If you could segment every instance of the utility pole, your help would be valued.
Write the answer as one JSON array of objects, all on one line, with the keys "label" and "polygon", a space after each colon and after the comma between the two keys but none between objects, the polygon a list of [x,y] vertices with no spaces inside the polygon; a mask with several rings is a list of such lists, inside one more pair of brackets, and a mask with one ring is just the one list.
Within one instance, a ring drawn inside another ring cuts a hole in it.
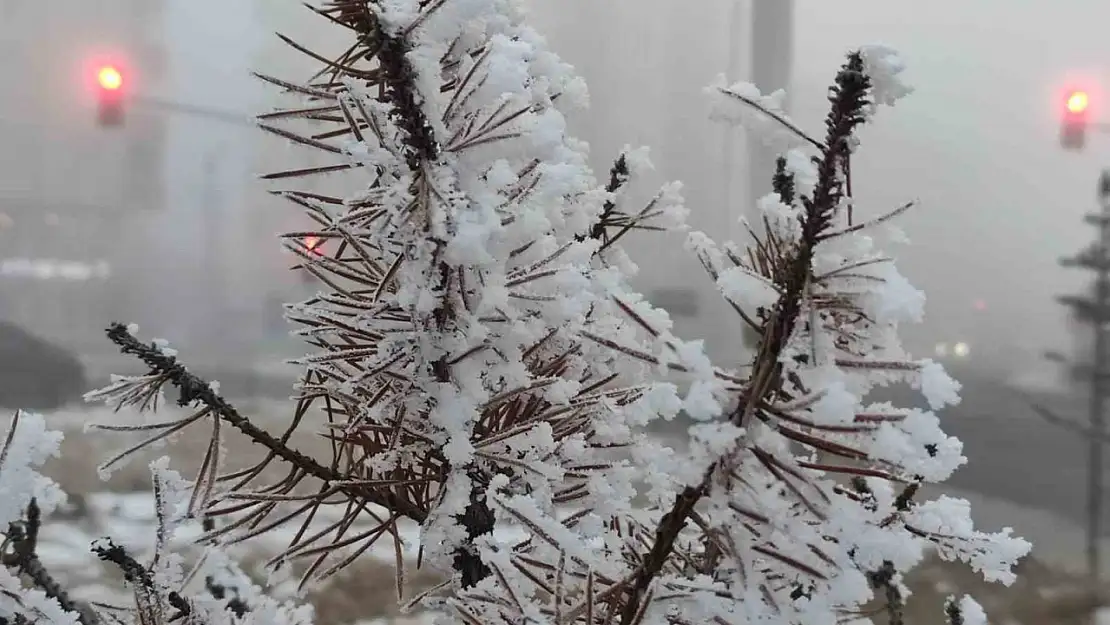
[{"label": "utility pole", "polygon": [[[1082,268],[1095,273],[1093,294],[1089,296],[1059,296],[1058,301],[1073,309],[1077,319],[1092,326],[1094,331],[1093,352],[1089,363],[1072,363],[1073,371],[1083,373],[1090,381],[1088,428],[1085,433],[1088,443],[1087,521],[1086,551],[1088,570],[1092,581],[1097,584],[1101,578],[1101,562],[1100,543],[1104,505],[1103,482],[1105,431],[1104,420],[1107,397],[1107,382],[1110,378],[1110,365],[1107,361],[1107,328],[1110,324],[1110,170],[1104,170],[1099,179],[1098,195],[1101,211],[1085,215],[1084,221],[1099,228],[1098,235],[1094,243],[1074,257],[1061,259],[1060,266]],[[1066,421],[1042,408],[1034,407],[1044,416],[1061,425],[1067,425]],[[1062,360],[1058,355],[1053,360]]]},{"label": "utility pole", "polygon": [[[753,0],[751,4],[752,24],[751,38],[752,44],[752,81],[765,95],[780,89],[787,90],[787,96],[782,105],[784,111],[790,111],[789,87],[793,66],[794,0]],[[752,202],[770,192],[777,154],[757,140],[750,138],[748,143],[749,151],[749,187],[747,195]]]},{"label": "utility pole", "polygon": [[[1056,300],[1072,309],[1074,318],[1082,324],[1090,324],[1094,330],[1093,351],[1088,363],[1072,362],[1069,366],[1074,377],[1088,379],[1090,387],[1088,425],[1084,427],[1031,402],[1033,409],[1046,420],[1086,437],[1088,445],[1086,557],[1090,579],[1096,585],[1102,580],[1100,542],[1104,509],[1104,454],[1103,445],[1107,444],[1104,419],[1107,400],[1107,384],[1110,380],[1110,365],[1107,361],[1107,328],[1110,324],[1110,169],[1104,169],[1099,176],[1097,196],[1101,211],[1084,215],[1084,221],[1099,228],[1096,240],[1074,257],[1061,259],[1059,265],[1069,268],[1076,267],[1093,272],[1095,277],[1092,291],[1087,295],[1058,296]],[[1091,120],[1089,116],[1090,97],[1086,89],[1071,89],[1063,93],[1059,144],[1067,151],[1084,151],[1088,131],[1109,132],[1110,125]],[[1067,359],[1059,353],[1050,352],[1045,355],[1056,362],[1067,363]]]},{"label": "utility pole", "polygon": [[[747,20],[747,2],[740,0],[733,0],[730,19],[726,81],[730,83],[740,80],[741,72],[747,69],[741,65],[744,54],[741,48],[742,42],[748,40],[744,26]],[[722,162],[721,179],[722,189],[721,204],[726,211],[732,211],[735,206],[734,188],[738,179],[737,172],[737,157],[735,143],[740,128],[729,125],[724,127],[724,139],[722,147]],[[735,227],[734,223],[729,227]]]},{"label": "utility pole", "polygon": [[1102,211],[1095,218],[1099,229],[1097,255],[1093,325],[1095,330],[1094,350],[1091,375],[1090,422],[1092,433],[1098,435],[1089,437],[1089,476],[1088,497],[1090,534],[1088,538],[1088,563],[1095,581],[1100,579],[1099,544],[1101,529],[1103,494],[1103,446],[1101,438],[1104,432],[1105,388],[1104,377],[1107,373],[1106,329],[1110,319],[1108,300],[1110,296],[1110,172],[1104,170],[1100,178],[1099,197]]},{"label": "utility pole", "polygon": [[[793,62],[794,0],[733,0],[731,8],[726,79],[730,82],[741,80],[742,74],[748,74],[750,80],[764,93],[789,88]],[[746,136],[746,163],[737,152],[736,141],[742,130],[731,126],[725,128],[721,162],[721,204],[727,212],[737,210],[752,223],[761,223],[756,201],[771,191],[777,154],[762,144],[757,137]],[[730,217],[730,228],[737,228],[737,214]],[[741,164],[746,171],[746,177],[735,175]],[[789,110],[789,92],[782,109]],[[741,231],[736,232],[738,240],[747,235]],[[742,44],[750,40],[750,44],[745,49]],[[754,339],[744,339],[745,344]]]}]

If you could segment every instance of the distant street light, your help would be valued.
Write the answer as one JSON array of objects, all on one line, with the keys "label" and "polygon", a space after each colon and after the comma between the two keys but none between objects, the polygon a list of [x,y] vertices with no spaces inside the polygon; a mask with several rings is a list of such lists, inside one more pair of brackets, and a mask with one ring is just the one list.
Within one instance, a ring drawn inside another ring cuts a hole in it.
[{"label": "distant street light", "polygon": [[[1063,93],[1060,108],[1060,141],[1063,148],[1070,151],[1081,151],[1085,146],[1087,133],[1091,131],[1110,134],[1110,123],[1097,119],[1100,103],[1099,90],[1090,90],[1078,88],[1074,88]],[[1110,198],[1110,188],[1105,192]],[[1104,192],[1100,189],[1100,198]]]},{"label": "distant street light", "polygon": [[1068,150],[1077,151],[1082,150],[1085,145],[1086,132],[1089,126],[1089,121],[1088,117],[1090,102],[1089,94],[1083,90],[1072,90],[1065,95],[1060,138],[1061,146]]}]

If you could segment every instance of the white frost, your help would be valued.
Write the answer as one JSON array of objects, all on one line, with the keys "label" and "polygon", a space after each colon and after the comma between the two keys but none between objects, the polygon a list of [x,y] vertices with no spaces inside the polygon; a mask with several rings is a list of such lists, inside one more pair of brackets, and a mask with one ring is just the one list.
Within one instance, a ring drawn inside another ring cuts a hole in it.
[{"label": "white frost", "polygon": [[970,596],[965,595],[959,601],[958,605],[963,618],[963,625],[988,625],[988,619],[981,605]]},{"label": "white frost", "polygon": [[872,81],[872,97],[876,106],[880,105],[891,106],[898,100],[911,94],[914,90],[902,80],[902,74],[905,69],[904,63],[899,55],[894,49],[884,45],[877,44],[862,47],[861,51],[864,62],[865,71]]},{"label": "white frost", "polygon": [[961,385],[947,374],[942,365],[931,360],[926,360],[922,363],[918,379],[914,386],[920,389],[932,409],[936,410],[947,406],[956,405],[960,402],[959,392]]}]

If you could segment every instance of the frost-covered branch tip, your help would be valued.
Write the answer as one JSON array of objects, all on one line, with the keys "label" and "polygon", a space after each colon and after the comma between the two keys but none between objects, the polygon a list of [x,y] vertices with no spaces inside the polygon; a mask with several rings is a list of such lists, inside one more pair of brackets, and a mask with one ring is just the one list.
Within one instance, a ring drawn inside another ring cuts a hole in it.
[{"label": "frost-covered branch tip", "polygon": [[[761,338],[753,360],[748,388],[731,405],[718,385],[720,409],[736,427],[724,441],[719,424],[698,426],[692,434],[711,463],[698,485],[688,487],[668,510],[622,611],[622,623],[635,623],[651,600],[649,591],[664,577],[665,564],[685,533],[706,534],[705,570],[747,570],[734,592],[759,588],[764,598],[745,602],[745,620],[808,620],[840,608],[869,600],[877,571],[905,570],[915,565],[926,542],[940,548],[945,557],[963,559],[992,579],[1012,581],[1011,566],[1030,546],[1005,531],[991,536],[973,531],[965,510],[946,499],[916,504],[913,497],[919,483],[941,481],[964,462],[959,442],[944,435],[934,414],[861,403],[870,387],[904,379],[921,390],[935,409],[956,402],[958,386],[935,362],[911,360],[897,343],[897,324],[920,318],[921,297],[862,233],[889,217],[852,225],[846,186],[848,158],[856,148],[855,129],[869,119],[876,94],[866,53],[852,53],[835,80],[820,154],[804,160],[794,150],[778,161],[774,194],[762,200],[763,230],[745,252],[731,243],[720,248],[703,234],[693,233],[690,246],[746,324],[758,327]],[[787,595],[775,576],[794,579],[804,576],[806,607]],[[702,618],[732,618],[732,607],[698,599]],[[865,535],[908,546],[908,551],[877,550]],[[922,528],[921,520],[937,521],[947,517],[948,535]],[[753,569],[748,548],[761,553],[764,567]],[[772,538],[785,531],[796,548]],[[887,574],[878,586],[891,590]],[[850,478],[855,488],[841,486]]]},{"label": "frost-covered branch tip", "polygon": [[[59,453],[61,435],[48,429],[44,418],[38,414],[17,412],[9,422],[0,447],[0,531],[4,538],[0,551],[0,619],[44,620],[49,623],[97,625],[96,615],[86,606],[74,600],[47,569],[37,555],[38,535],[43,517],[64,501],[64,495],[54,482],[37,472],[46,461]],[[28,580],[27,586],[20,579],[20,574]]]},{"label": "frost-covered branch tip", "polygon": [[[157,625],[178,621],[200,625],[311,625],[312,608],[277,601],[261,592],[217,547],[200,558],[192,572],[182,569],[185,558],[169,549],[175,530],[188,520],[189,500],[194,487],[166,468],[167,458],[154,462],[154,500],[158,525],[154,531],[155,556],[149,564],[142,564],[122,547],[107,540],[95,542],[91,550],[102,559],[118,566],[134,593],[134,605],[118,607],[92,602],[80,601],[49,572],[38,554],[41,524],[51,522],[47,516],[64,497],[55,484],[37,472],[44,460],[57,452],[62,434],[48,429],[41,415],[18,413],[2,436],[5,443],[0,449],[0,512],[6,516],[0,555],[0,619],[1,623],[56,625],[105,625],[109,623],[142,623]],[[191,579],[205,579],[204,588],[188,585]],[[228,590],[234,590],[235,599],[228,601]],[[22,511],[18,507],[21,502],[28,502]]]},{"label": "frost-covered branch tip", "polygon": [[[135,622],[157,624],[180,622],[202,625],[312,625],[312,607],[277,600],[265,594],[228,558],[220,545],[203,550],[187,569],[180,554],[172,552],[171,541],[179,529],[195,521],[189,511],[189,500],[196,485],[187,484],[175,471],[168,468],[168,458],[164,457],[152,463],[156,524],[153,556],[145,564],[126,548],[107,537],[92,544],[92,551],[101,560],[118,568],[132,591],[134,604],[130,611]],[[206,517],[202,523],[206,529],[211,529],[211,517]]]}]

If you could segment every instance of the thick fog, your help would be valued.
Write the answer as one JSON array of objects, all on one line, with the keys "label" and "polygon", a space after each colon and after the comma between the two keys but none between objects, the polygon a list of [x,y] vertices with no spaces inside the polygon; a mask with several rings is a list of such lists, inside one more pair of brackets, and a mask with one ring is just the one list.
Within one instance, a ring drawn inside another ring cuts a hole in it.
[{"label": "thick fog", "polygon": [[[1035,2],[938,0],[922,6],[876,0],[796,0],[790,96],[793,117],[813,133],[821,133],[827,85],[848,48],[882,42],[901,50],[917,92],[894,110],[885,110],[862,136],[862,147],[852,167],[859,212],[874,215],[914,199],[920,205],[901,221],[913,244],[897,250],[903,271],[928,294],[927,323],[907,333],[916,348],[930,351],[936,342],[968,341],[979,360],[1000,372],[1034,367],[1043,348],[1069,349],[1076,340],[1054,295],[1075,292],[1084,285],[1084,276],[1057,267],[1057,259],[1085,245],[1093,235],[1080,216],[1097,208],[1094,182],[1110,154],[1110,137],[1090,136],[1085,153],[1066,153],[1057,142],[1063,90],[1078,84],[1091,92],[1094,116],[1110,116],[1100,84],[1110,80],[1103,25],[1110,19],[1110,5],[1082,0]],[[570,131],[589,141],[599,179],[625,144],[650,146],[658,172],[637,189],[643,201],[665,180],[683,180],[693,226],[721,239],[744,237],[737,218],[751,210],[747,137],[710,122],[703,88],[721,73],[734,80],[751,78],[751,0],[530,0],[537,26],[590,83],[591,109],[571,116]],[[133,120],[166,116],[162,161],[164,201],[107,229],[122,237],[117,260],[128,283],[104,314],[128,315],[202,351],[230,357],[284,341],[284,329],[273,321],[276,302],[304,297],[309,289],[289,272],[274,235],[297,225],[297,210],[268,198],[254,175],[270,167],[273,154],[299,154],[296,149],[275,150],[248,127],[201,116],[136,110]],[[274,29],[315,45],[332,42],[327,24],[290,0],[165,2],[156,28],[147,33],[164,55],[160,73],[136,87],[143,94],[245,116],[268,106],[266,91],[246,74],[252,67],[303,79],[305,62],[276,42]],[[680,332],[704,338],[726,360],[737,348],[739,323],[713,294],[710,283],[675,239],[644,233],[628,244],[643,268],[637,284],[660,303],[675,305]],[[82,164],[86,181],[69,187],[93,194],[98,165],[92,157]],[[55,123],[53,108],[18,113],[44,127]],[[9,91],[5,97],[5,120],[24,101]],[[1,63],[8,75],[17,73],[16,54]],[[16,248],[24,256],[36,247],[25,236]],[[37,287],[18,286],[22,293],[53,297]],[[90,116],[72,122],[93,125],[88,108],[67,114]],[[9,141],[5,162],[21,160]],[[50,11],[43,19],[61,22],[63,15]],[[71,55],[85,54],[75,43]]]},{"label": "thick fog", "polygon": [[[872,0],[797,1],[791,113],[805,128],[821,133],[827,85],[848,48],[882,42],[902,51],[916,93],[892,110],[886,109],[862,135],[862,147],[853,165],[853,187],[861,212],[873,215],[914,199],[919,205],[901,223],[913,244],[899,250],[902,271],[928,294],[927,323],[908,333],[919,347],[942,341],[967,341],[993,368],[1039,368],[1040,351],[1073,344],[1066,315],[1053,296],[1082,289],[1085,277],[1057,267],[1057,257],[1075,252],[1095,235],[1081,220],[1082,213],[1097,209],[1095,190],[1099,170],[1110,154],[1110,137],[1091,136],[1084,154],[1067,153],[1058,146],[1059,121],[1064,90],[1080,85],[1097,101],[1110,72],[1102,26],[1110,16],[1110,5],[1079,0],[1050,3],[945,0],[921,6]],[[598,168],[623,142],[652,144],[661,176],[685,179],[695,227],[736,234],[731,225],[748,196],[732,191],[733,203],[723,204],[730,175],[744,185],[744,171],[722,171],[722,130],[706,119],[706,99],[699,89],[731,66],[748,70],[746,31],[750,26],[735,18],[735,4],[744,16],[750,3],[729,1],[675,2],[564,0],[557,4],[536,2],[536,12],[555,46],[591,80],[592,110],[575,128],[591,140]],[[685,283],[698,279],[687,260],[659,257],[656,245],[638,250],[647,274]]]}]

